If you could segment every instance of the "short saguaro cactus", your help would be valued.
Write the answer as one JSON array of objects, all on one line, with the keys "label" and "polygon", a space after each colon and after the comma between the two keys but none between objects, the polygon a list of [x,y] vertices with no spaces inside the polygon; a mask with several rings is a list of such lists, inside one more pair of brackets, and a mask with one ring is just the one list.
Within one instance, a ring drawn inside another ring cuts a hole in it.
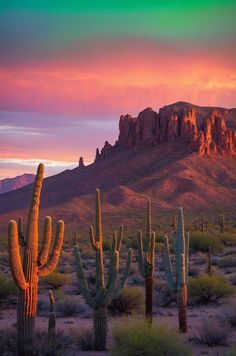
[{"label": "short saguaro cactus", "polygon": [[141,275],[145,278],[146,305],[146,317],[148,321],[152,323],[152,317],[153,295],[153,276],[154,272],[155,252],[155,232],[152,231],[151,216],[151,203],[148,198],[147,207],[147,222],[146,235],[144,241],[143,239],[141,230],[138,231],[138,255],[139,271]]},{"label": "short saguaro cactus", "polygon": [[132,250],[128,249],[128,257],[125,269],[122,277],[118,284],[119,257],[122,240],[122,230],[117,240],[116,235],[114,233],[110,256],[110,263],[108,277],[106,283],[105,280],[103,254],[102,223],[101,218],[100,192],[97,188],[96,193],[95,234],[92,225],[90,228],[90,241],[96,255],[96,291],[94,295],[90,292],[84,272],[82,264],[81,257],[78,246],[76,244],[74,249],[77,273],[77,275],[81,292],[85,300],[94,310],[94,319],[93,317],[95,340],[95,351],[102,351],[106,349],[107,335],[107,307],[112,301],[115,298],[121,293],[126,284],[130,269],[132,258]]},{"label": "short saguaro cactus", "polygon": [[165,236],[164,241],[165,245],[164,250],[164,259],[165,271],[169,287],[170,287],[171,291],[177,293],[178,310],[179,320],[179,328],[181,332],[187,332],[187,291],[188,269],[189,243],[189,233],[185,233],[184,226],[183,208],[178,208],[178,212],[177,231],[173,235],[173,244],[175,256],[175,264],[174,273],[172,270],[171,257],[169,247],[169,243],[168,236]]}]

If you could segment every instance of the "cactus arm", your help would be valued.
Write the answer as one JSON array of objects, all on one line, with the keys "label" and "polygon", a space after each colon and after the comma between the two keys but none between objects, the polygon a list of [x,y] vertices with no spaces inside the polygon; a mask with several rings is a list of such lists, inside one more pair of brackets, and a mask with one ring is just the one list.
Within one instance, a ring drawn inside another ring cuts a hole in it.
[{"label": "cactus arm", "polygon": [[131,248],[129,248],[128,253],[128,255],[126,265],[124,270],[123,275],[120,282],[118,287],[116,288],[114,296],[116,298],[122,291],[125,288],[130,271],[131,264],[132,262],[133,252]]},{"label": "cactus arm", "polygon": [[111,302],[112,301],[116,286],[117,282],[118,271],[119,261],[119,252],[115,250],[113,258],[113,263],[111,277],[110,283],[107,289],[106,295],[104,300],[102,304],[105,305],[109,305]]},{"label": "cactus arm", "polygon": [[188,231],[185,235],[185,260],[186,276],[186,283],[188,283],[188,272],[189,256],[189,248],[190,238],[190,234]]},{"label": "cactus arm", "polygon": [[100,193],[99,189],[97,189],[96,192],[96,206],[95,227],[95,231],[96,251],[96,287],[97,289],[104,288],[104,268],[103,261],[102,240],[102,229],[101,214]]},{"label": "cactus arm", "polygon": [[86,301],[91,307],[96,308],[97,305],[95,300],[91,295],[88,288],[87,280],[86,280],[82,264],[81,259],[80,253],[77,245],[76,247],[75,245],[74,250],[75,259],[77,278],[78,276],[79,283],[81,290],[81,292]]},{"label": "cactus arm", "polygon": [[44,166],[41,162],[38,167],[33,190],[32,197],[31,208],[30,206],[28,217],[27,231],[26,238],[26,246],[31,252],[33,260],[37,260],[38,253],[37,249],[38,241],[38,225],[39,205],[41,192],[43,177],[44,170]]},{"label": "cactus arm", "polygon": [[96,189],[96,205],[95,210],[96,208],[95,225],[95,234],[96,242],[99,242],[99,244],[102,244],[102,230],[101,213],[101,208],[100,197],[100,193],[99,189]]},{"label": "cactus arm", "polygon": [[168,236],[165,235],[164,238],[164,264],[167,280],[169,287],[172,291],[174,291],[176,290],[176,286],[174,281],[173,276],[171,262],[169,247],[169,243]]},{"label": "cactus arm", "polygon": [[117,251],[120,252],[122,244],[123,235],[124,227],[125,226],[121,225],[119,230],[119,234],[117,240]]},{"label": "cactus arm", "polygon": [[143,276],[145,275],[144,260],[143,245],[142,232],[140,229],[138,232],[138,261],[140,274]]},{"label": "cactus arm", "polygon": [[38,263],[39,267],[45,264],[45,263],[48,258],[49,251],[50,247],[52,232],[52,225],[51,218],[52,217],[48,216],[45,218],[44,229],[44,235],[42,244],[41,249],[39,253],[38,259]]},{"label": "cactus arm", "polygon": [[116,232],[114,232],[113,237],[111,249],[110,254],[110,266],[109,270],[107,286],[109,286],[111,282],[113,270],[114,262],[114,254],[117,249],[117,243]]},{"label": "cactus arm", "polygon": [[21,217],[20,217],[17,222],[18,234],[18,238],[21,246],[24,247],[25,245],[25,238],[23,234],[23,221]]},{"label": "cactus arm", "polygon": [[144,251],[148,253],[150,249],[151,237],[152,232],[151,225],[151,203],[150,199],[148,199],[147,206],[147,226],[146,237],[144,245]]},{"label": "cactus arm", "polygon": [[61,250],[63,244],[64,234],[64,222],[61,220],[57,222],[56,235],[52,253],[50,257],[46,263],[39,269],[39,275],[42,276],[46,276],[52,272],[55,268],[58,262]]},{"label": "cactus arm", "polygon": [[184,254],[185,252],[185,238],[184,225],[183,210],[182,208],[178,208],[178,225],[177,232],[178,250],[178,254]]},{"label": "cactus arm", "polygon": [[13,220],[9,221],[8,231],[9,253],[9,258],[12,275],[16,284],[20,289],[25,290],[29,287],[29,284],[26,282],[23,270],[22,265],[19,248],[18,236],[17,227],[17,223]]},{"label": "cactus arm", "polygon": [[94,250],[96,249],[96,245],[94,235],[94,231],[92,226],[90,226],[90,239],[91,245]]},{"label": "cactus arm", "polygon": [[150,262],[152,266],[152,270],[154,271],[155,259],[155,241],[156,237],[155,232],[152,232],[151,242],[150,251]]}]

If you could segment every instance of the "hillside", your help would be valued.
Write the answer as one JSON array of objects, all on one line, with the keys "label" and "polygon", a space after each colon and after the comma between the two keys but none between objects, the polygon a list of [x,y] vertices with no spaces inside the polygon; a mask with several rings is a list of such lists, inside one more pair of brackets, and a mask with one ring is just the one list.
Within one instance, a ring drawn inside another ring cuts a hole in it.
[{"label": "hillside", "polygon": [[18,189],[27,185],[33,182],[34,180],[35,175],[33,174],[25,174],[12,178],[8,178],[1,180],[0,181],[0,194],[6,193],[7,192]]},{"label": "hillside", "polygon": [[[87,167],[82,166],[45,179],[43,186],[41,205],[43,215],[51,214],[55,217],[63,217],[66,222],[85,221],[92,216],[94,191],[98,186],[102,191],[104,212],[118,213],[143,207],[146,196],[152,197],[153,206],[159,209],[170,209],[179,205],[189,209],[209,209],[217,207],[236,207],[236,160],[235,156],[236,136],[236,109],[203,108],[180,102],[163,108],[157,113],[149,108],[141,112],[137,118],[133,118],[129,115],[121,116],[119,138],[113,147],[107,141],[101,152],[97,151],[95,162]],[[15,191],[0,195],[0,223],[5,223],[10,217],[14,218],[25,213],[22,209],[28,208],[32,184]]]}]

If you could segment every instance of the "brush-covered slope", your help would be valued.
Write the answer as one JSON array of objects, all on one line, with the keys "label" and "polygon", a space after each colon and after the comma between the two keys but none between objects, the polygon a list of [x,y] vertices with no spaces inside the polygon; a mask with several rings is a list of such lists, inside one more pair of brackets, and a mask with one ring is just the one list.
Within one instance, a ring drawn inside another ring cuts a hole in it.
[{"label": "brush-covered slope", "polygon": [[[120,118],[120,131],[118,141],[112,147],[107,141],[101,153],[97,150],[95,162],[87,167],[81,166],[72,170],[68,170],[44,180],[42,194],[41,205],[45,213],[51,213],[68,221],[75,221],[79,216],[82,220],[89,216],[93,207],[93,198],[95,189],[99,187],[102,191],[104,211],[113,213],[142,207],[147,196],[151,197],[154,207],[168,209],[178,205],[192,209],[220,207],[232,207],[236,205],[236,160],[235,156],[236,134],[234,127],[236,110],[194,107],[190,104],[181,102],[163,108],[157,113],[149,108],[141,112],[137,118],[132,118],[129,114]],[[1,221],[6,220],[10,214],[14,217],[19,214],[21,210],[27,208],[29,204],[32,185],[13,191],[0,196],[0,207]]]}]

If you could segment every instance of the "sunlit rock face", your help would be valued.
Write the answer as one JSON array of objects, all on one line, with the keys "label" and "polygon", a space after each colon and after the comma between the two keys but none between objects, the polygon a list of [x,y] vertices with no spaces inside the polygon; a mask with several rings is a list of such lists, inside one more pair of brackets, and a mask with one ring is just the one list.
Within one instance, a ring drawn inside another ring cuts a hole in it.
[{"label": "sunlit rock face", "polygon": [[106,141],[99,158],[103,158],[111,154],[114,150],[121,149],[127,149],[137,145],[152,146],[167,142],[171,143],[176,141],[183,142],[194,152],[198,152],[201,156],[206,155],[218,154],[225,155],[232,155],[235,153],[236,139],[236,129],[227,127],[224,117],[220,111],[208,109],[208,113],[204,115],[204,112],[198,112],[191,104],[179,102],[175,104],[166,106],[160,109],[158,113],[151,108],[147,108],[140,112],[137,117],[133,117],[129,114],[120,116],[119,127],[119,136],[114,146],[113,146]]}]

